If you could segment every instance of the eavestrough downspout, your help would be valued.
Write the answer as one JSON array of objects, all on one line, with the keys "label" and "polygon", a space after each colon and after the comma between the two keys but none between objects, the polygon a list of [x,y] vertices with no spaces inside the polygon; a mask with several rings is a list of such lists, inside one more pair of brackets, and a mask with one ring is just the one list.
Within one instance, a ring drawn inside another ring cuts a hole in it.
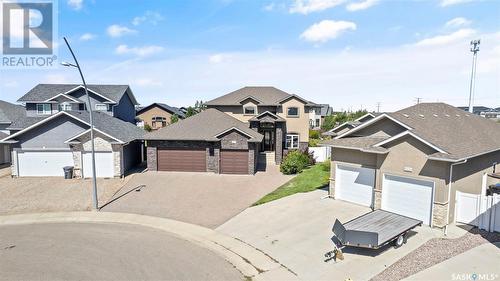
[{"label": "eavestrough downspout", "polygon": [[450,223],[449,215],[450,213],[450,207],[451,203],[450,201],[452,185],[453,175],[453,166],[463,164],[467,162],[467,159],[464,160],[459,162],[452,163],[450,166],[449,180],[448,189],[448,197],[447,216],[447,223],[445,226],[444,234],[447,235],[448,226]]}]

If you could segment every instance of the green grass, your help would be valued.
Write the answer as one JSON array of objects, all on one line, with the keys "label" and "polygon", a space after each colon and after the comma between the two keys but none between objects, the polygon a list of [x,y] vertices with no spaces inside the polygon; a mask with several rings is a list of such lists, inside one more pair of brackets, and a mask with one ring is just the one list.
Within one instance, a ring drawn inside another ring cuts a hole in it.
[{"label": "green grass", "polygon": [[272,192],[266,195],[257,202],[253,204],[254,206],[262,204],[285,197],[293,194],[305,192],[309,192],[323,187],[327,185],[329,181],[330,168],[328,164],[323,163],[319,163],[306,169],[295,177],[289,181]]}]

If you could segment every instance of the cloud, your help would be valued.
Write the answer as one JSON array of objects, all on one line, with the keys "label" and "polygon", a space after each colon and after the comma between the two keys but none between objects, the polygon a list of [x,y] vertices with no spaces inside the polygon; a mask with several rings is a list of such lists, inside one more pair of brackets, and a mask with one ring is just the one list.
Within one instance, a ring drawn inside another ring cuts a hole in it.
[{"label": "cloud", "polygon": [[305,15],[313,12],[317,12],[325,10],[339,5],[344,3],[346,1],[344,0],[295,0],[289,10],[290,13],[298,13],[303,14]]},{"label": "cloud", "polygon": [[354,22],[344,21],[323,20],[321,22],[314,24],[304,31],[299,37],[310,42],[318,42],[323,43],[336,38],[346,31],[351,30],[356,30],[357,26]]},{"label": "cloud", "polygon": [[469,38],[477,32],[473,29],[461,29],[452,33],[444,35],[439,35],[421,40],[414,45],[419,46],[440,46],[449,44],[462,40],[471,39]]},{"label": "cloud", "polygon": [[78,10],[82,9],[83,5],[83,0],[68,0],[67,3],[67,4],[70,8],[74,10]]},{"label": "cloud", "polygon": [[157,23],[164,20],[164,18],[159,12],[151,11],[146,11],[144,15],[135,17],[132,21],[133,26],[137,26],[141,24],[146,22],[151,24],[154,25],[159,24]]},{"label": "cloud", "polygon": [[469,2],[473,2],[475,0],[441,0],[440,5],[441,7],[445,7],[454,5],[461,4]]},{"label": "cloud", "polygon": [[131,54],[134,55],[141,57],[149,56],[155,54],[162,52],[164,49],[163,47],[154,45],[139,47],[128,47],[127,45],[123,44],[118,46],[115,50],[116,54],[123,55]]},{"label": "cloud", "polygon": [[359,2],[351,3],[346,6],[346,9],[351,12],[356,11],[367,9],[377,4],[381,0],[365,0],[361,2]]},{"label": "cloud", "polygon": [[455,18],[454,18],[445,23],[445,27],[448,28],[455,28],[459,27],[468,26],[471,24],[471,21],[463,17],[457,17]]},{"label": "cloud", "polygon": [[107,33],[110,37],[114,37],[115,38],[124,36],[124,35],[136,33],[137,31],[121,25],[113,24],[115,25],[112,25],[107,28]]},{"label": "cloud", "polygon": [[221,54],[216,54],[209,56],[209,62],[215,64],[224,62],[228,60],[233,56],[229,54],[225,54],[219,53]]},{"label": "cloud", "polygon": [[79,37],[80,42],[81,41],[88,41],[92,40],[96,38],[96,35],[91,33],[85,33],[83,34]]},{"label": "cloud", "polygon": [[263,10],[268,11],[272,11],[275,7],[275,3],[273,2],[272,2],[268,4],[263,7]]}]

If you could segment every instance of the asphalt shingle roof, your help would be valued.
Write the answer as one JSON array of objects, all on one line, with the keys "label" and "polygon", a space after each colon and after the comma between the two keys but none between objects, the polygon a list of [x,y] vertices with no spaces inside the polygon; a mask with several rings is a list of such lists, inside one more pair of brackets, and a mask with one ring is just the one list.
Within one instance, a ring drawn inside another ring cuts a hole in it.
[{"label": "asphalt shingle roof", "polygon": [[20,105],[16,105],[5,101],[0,100],[0,122],[5,123],[11,123],[26,116],[24,107]]},{"label": "asphalt shingle roof", "polygon": [[[67,92],[81,85],[79,84],[39,84],[33,88],[26,94],[17,101],[20,102],[44,101],[49,99],[59,94]],[[91,84],[87,85],[88,89],[92,90],[109,99],[117,103],[118,103],[125,93],[126,94],[129,87],[128,85],[95,85]],[[132,98],[133,103],[137,104],[136,98]]]},{"label": "asphalt shingle roof", "polygon": [[150,105],[145,107],[140,108],[137,112],[137,114],[141,114],[144,110],[149,108],[152,106],[156,105],[173,114],[175,114],[180,117],[183,118],[185,118],[185,113],[180,109],[176,107],[170,106],[166,104],[162,103],[154,103]]},{"label": "asphalt shingle roof", "polygon": [[8,134],[1,132],[0,133],[0,140],[5,138],[8,137]]},{"label": "asphalt shingle roof", "polygon": [[388,138],[374,137],[354,137],[352,138],[347,138],[335,139],[327,140],[320,143],[323,145],[328,145],[333,147],[344,148],[358,149],[362,151],[374,153],[386,153],[389,151],[385,148],[381,147],[374,147],[374,145]]},{"label": "asphalt shingle roof", "polygon": [[252,137],[248,140],[251,141],[258,142],[262,141],[263,136],[257,132],[249,128],[247,123],[242,122],[235,118],[215,109],[207,109],[195,115],[163,128],[145,135],[144,139],[149,140],[182,140],[205,141],[215,141],[219,140],[215,136],[228,130],[234,127]]},{"label": "asphalt shingle roof", "polygon": [[[279,102],[287,98],[294,97],[304,100],[306,100],[296,95],[292,95],[274,87],[266,86],[247,86],[207,102],[206,101],[206,105],[240,105],[242,101],[247,98],[251,98],[255,99],[259,102],[259,105],[265,105],[276,106],[280,104]],[[315,103],[307,102],[310,104],[314,104]]]}]

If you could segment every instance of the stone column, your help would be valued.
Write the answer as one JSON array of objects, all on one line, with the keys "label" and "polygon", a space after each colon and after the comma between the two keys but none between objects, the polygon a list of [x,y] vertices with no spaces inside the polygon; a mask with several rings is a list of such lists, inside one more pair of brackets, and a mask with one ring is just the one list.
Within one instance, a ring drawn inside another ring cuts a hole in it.
[{"label": "stone column", "polygon": [[157,147],[148,146],[147,149],[147,166],[149,171],[157,171],[157,166],[158,168],[157,161]]},{"label": "stone column", "polygon": [[276,122],[275,124],[276,128],[275,137],[275,161],[277,165],[281,164],[283,157],[283,123],[281,122]]},{"label": "stone column", "polygon": [[248,170],[251,175],[255,174],[255,152],[256,144],[254,143],[249,143],[248,162]]},{"label": "stone column", "polygon": [[446,226],[447,224],[447,218],[446,218],[448,206],[449,203],[446,203],[434,202],[433,207],[433,212],[432,221],[433,227],[437,227],[441,228]]}]

